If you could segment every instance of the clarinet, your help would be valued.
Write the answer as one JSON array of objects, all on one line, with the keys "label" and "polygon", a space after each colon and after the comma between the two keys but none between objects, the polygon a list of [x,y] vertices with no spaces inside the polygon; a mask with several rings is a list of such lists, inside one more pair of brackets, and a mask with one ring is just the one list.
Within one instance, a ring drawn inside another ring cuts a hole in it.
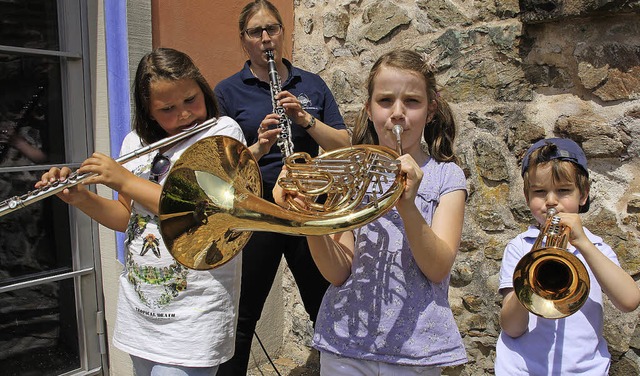
[{"label": "clarinet", "polygon": [[279,147],[283,156],[283,159],[293,154],[293,144],[291,138],[291,121],[286,115],[284,107],[277,104],[276,95],[282,91],[280,78],[276,66],[274,59],[274,54],[272,50],[265,51],[267,57],[269,70],[269,81],[273,108],[273,112],[280,116],[278,127],[282,130],[278,136],[277,144]]},{"label": "clarinet", "polygon": [[[40,98],[45,90],[45,86],[43,85],[38,86],[36,91],[31,97],[27,103],[23,106],[18,117],[18,119],[15,123],[11,124],[9,129],[4,129],[0,130],[3,134],[8,134],[10,130],[12,135],[19,130],[18,129],[29,124],[26,119],[35,108],[39,105],[41,98]],[[0,143],[0,163],[3,162],[10,147],[7,143]]]}]

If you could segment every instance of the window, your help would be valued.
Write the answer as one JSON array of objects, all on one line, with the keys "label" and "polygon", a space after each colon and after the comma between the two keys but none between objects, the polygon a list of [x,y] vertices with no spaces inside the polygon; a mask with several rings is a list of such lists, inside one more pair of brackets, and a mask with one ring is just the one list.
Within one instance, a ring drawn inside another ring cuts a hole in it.
[{"label": "window", "polygon": [[[99,282],[99,262],[96,229],[88,218],[78,214],[56,197],[32,201],[31,205],[0,216],[0,367],[4,375],[38,374],[46,375],[99,373],[103,364],[102,339],[98,334],[102,325],[102,299]],[[0,0],[0,88],[0,171],[0,200],[27,194],[44,171],[55,165],[77,167],[92,149],[91,64],[89,52],[96,38],[91,36],[91,26],[97,23],[96,0]]]}]

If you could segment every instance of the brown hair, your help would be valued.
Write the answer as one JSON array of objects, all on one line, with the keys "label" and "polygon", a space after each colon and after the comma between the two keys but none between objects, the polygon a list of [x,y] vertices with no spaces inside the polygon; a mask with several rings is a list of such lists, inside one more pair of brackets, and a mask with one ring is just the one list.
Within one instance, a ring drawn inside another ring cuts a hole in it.
[{"label": "brown hair", "polygon": [[[575,184],[579,191],[582,197],[589,194],[590,188],[590,184],[588,174],[584,170],[574,163],[570,161],[555,158],[557,146],[553,144],[547,144],[532,152],[529,158],[529,168],[523,173],[524,187],[524,195],[528,198],[530,187],[530,183],[529,178],[531,170],[543,165],[550,164],[551,168],[552,179],[554,183],[559,182],[567,182]],[[579,207],[579,213],[584,213],[588,211],[590,203],[588,197],[585,205]]]},{"label": "brown hair", "polygon": [[[428,147],[429,154],[439,162],[457,161],[453,148],[454,141],[456,134],[455,122],[450,107],[446,101],[439,95],[435,75],[434,68],[423,59],[421,55],[411,50],[395,50],[382,55],[374,64],[370,71],[367,82],[368,98],[366,102],[370,102],[374,89],[374,80],[383,66],[414,72],[424,78],[427,89],[427,99],[436,101],[437,109],[433,119],[425,126],[424,139]],[[366,107],[361,110],[354,127],[352,139],[352,144],[378,144],[379,140],[372,122],[367,116]]]},{"label": "brown hair", "polygon": [[192,79],[198,84],[204,95],[208,118],[220,116],[218,106],[212,90],[204,77],[188,55],[182,52],[169,48],[159,48],[147,54],[140,60],[135,77],[133,92],[135,108],[133,120],[133,129],[147,145],[169,136],[164,130],[150,115],[150,83],[162,80],[176,81],[183,79]]},{"label": "brown hair", "polygon": [[246,24],[250,18],[264,8],[266,10],[274,16],[280,25],[284,25],[283,24],[282,18],[278,10],[270,1],[266,0],[255,0],[245,5],[240,14],[239,19],[239,29],[241,38],[246,28]]}]

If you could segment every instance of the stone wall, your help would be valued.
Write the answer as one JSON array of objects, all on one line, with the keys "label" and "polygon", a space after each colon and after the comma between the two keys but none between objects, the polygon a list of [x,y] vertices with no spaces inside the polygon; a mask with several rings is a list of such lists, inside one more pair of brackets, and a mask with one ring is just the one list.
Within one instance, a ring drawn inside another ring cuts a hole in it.
[{"label": "stone wall", "polygon": [[[468,365],[446,370],[449,375],[492,375],[496,338],[499,332],[498,315],[501,298],[497,292],[498,274],[503,250],[508,241],[533,222],[523,198],[519,164],[522,155],[531,143],[544,137],[559,136],[572,138],[582,145],[589,159],[592,186],[590,211],[583,218],[585,225],[614,248],[624,269],[636,279],[640,278],[640,163],[640,5],[638,1],[520,0],[396,0],[295,0],[294,63],[300,67],[320,74],[332,89],[348,124],[352,124],[366,97],[365,80],[369,69],[378,56],[394,48],[409,48],[426,54],[437,69],[437,77],[444,96],[452,105],[458,125],[457,151],[468,179],[469,193],[462,244],[452,274],[450,301],[470,358]],[[640,326],[637,330],[638,312],[621,314],[607,300],[605,306],[605,333],[613,359],[612,375],[640,374]],[[310,328],[300,317],[302,309],[290,280],[285,283],[288,311],[294,313],[285,330],[292,343],[308,344]]]}]

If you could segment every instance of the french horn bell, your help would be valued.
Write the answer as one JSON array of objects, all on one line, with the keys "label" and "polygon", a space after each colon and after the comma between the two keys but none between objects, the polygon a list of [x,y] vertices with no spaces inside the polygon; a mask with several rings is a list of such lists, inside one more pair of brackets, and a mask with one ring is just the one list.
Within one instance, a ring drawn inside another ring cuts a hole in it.
[{"label": "french horn bell", "polygon": [[357,145],[327,152],[313,159],[305,153],[295,153],[284,159],[287,173],[280,183],[284,189],[301,193],[307,202],[289,201],[290,209],[285,209],[262,198],[261,174],[257,162],[247,147],[233,138],[225,136],[213,136],[198,141],[186,149],[170,170],[163,187],[159,207],[160,231],[168,250],[177,261],[188,268],[202,270],[219,267],[237,255],[248,241],[253,231],[265,231],[296,235],[324,235],[351,230],[376,219],[394,206],[404,190],[404,176],[400,175],[398,153],[389,148],[376,145]]}]

